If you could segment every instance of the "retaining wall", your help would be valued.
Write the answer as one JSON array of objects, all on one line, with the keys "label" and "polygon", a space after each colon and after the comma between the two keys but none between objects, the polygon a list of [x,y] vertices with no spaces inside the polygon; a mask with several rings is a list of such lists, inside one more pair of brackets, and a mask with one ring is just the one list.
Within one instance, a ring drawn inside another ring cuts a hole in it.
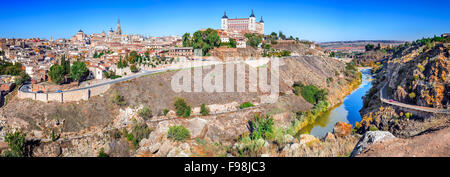
[{"label": "retaining wall", "polygon": [[69,91],[60,93],[37,93],[23,92],[19,90],[18,97],[22,99],[30,99],[45,102],[71,102],[76,101],[87,100],[91,97],[100,95],[106,92],[110,87],[109,83],[108,85],[106,85],[85,89],[73,91]]}]

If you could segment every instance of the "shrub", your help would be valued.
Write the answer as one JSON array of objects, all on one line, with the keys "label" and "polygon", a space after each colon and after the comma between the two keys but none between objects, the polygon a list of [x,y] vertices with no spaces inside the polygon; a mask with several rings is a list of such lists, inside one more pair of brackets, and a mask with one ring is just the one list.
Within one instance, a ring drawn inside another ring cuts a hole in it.
[{"label": "shrub", "polygon": [[256,157],[260,156],[263,152],[264,146],[265,141],[264,141],[261,139],[255,140],[251,139],[247,133],[241,135],[239,141],[239,146],[235,146],[235,150],[237,151],[235,155],[237,156],[246,157]]},{"label": "shrub", "polygon": [[326,81],[327,83],[328,84],[332,82],[333,82],[333,78],[332,77],[328,77]]},{"label": "shrub", "polygon": [[168,114],[169,110],[167,109],[163,109],[163,115],[166,116]]},{"label": "shrub", "polygon": [[295,82],[293,86],[294,90],[294,92],[296,95],[300,95],[301,94],[303,98],[307,101],[312,104],[315,104],[319,102],[320,101],[325,101],[328,94],[325,90],[326,89],[318,89],[316,86],[312,85],[304,85],[300,82]]},{"label": "shrub", "polygon": [[375,128],[377,127],[371,126],[369,127],[369,131],[377,131],[379,129]]},{"label": "shrub", "polygon": [[14,132],[16,133],[9,133],[5,138],[5,142],[7,142],[10,150],[6,152],[5,152],[4,156],[7,157],[24,157],[25,155],[25,134],[18,132]]},{"label": "shrub", "polygon": [[153,131],[146,125],[148,124],[142,123],[144,124],[139,124],[134,126],[132,130],[132,138],[131,140],[135,148],[137,149],[139,146],[140,141],[145,138],[148,138],[149,134]]},{"label": "shrub", "polygon": [[202,104],[200,110],[201,115],[204,116],[208,115],[210,111],[208,107],[207,108],[205,104]]},{"label": "shrub", "polygon": [[152,113],[150,109],[147,107],[145,107],[143,108],[138,111],[138,115],[143,118],[144,118],[144,120],[150,119],[152,117]]},{"label": "shrub", "polygon": [[412,117],[412,113],[408,112],[405,114],[405,118],[409,119],[410,118]]},{"label": "shrub", "polygon": [[121,96],[118,92],[114,92],[112,96],[111,97],[111,101],[115,104],[121,106],[126,105],[126,101],[125,101],[123,96]]},{"label": "shrub", "polygon": [[251,131],[250,138],[254,140],[259,139],[272,139],[273,137],[273,133],[274,125],[273,118],[267,115],[268,116],[261,116],[258,114],[254,116],[254,120],[252,121],[251,122]]},{"label": "shrub", "polygon": [[98,157],[109,157],[109,155],[105,153],[103,148],[101,148],[97,156]]},{"label": "shrub", "polygon": [[169,128],[167,137],[173,139],[177,141],[183,141],[189,138],[190,138],[190,134],[189,130],[184,127],[180,125],[174,125],[176,126],[172,126]]},{"label": "shrub", "polygon": [[307,101],[312,104],[316,104],[318,100],[323,100],[325,95],[326,95],[326,91],[325,93],[324,90],[319,90],[316,86],[312,85],[309,85],[302,88],[301,93],[302,97]]},{"label": "shrub", "polygon": [[243,109],[255,106],[253,104],[249,102],[244,102],[246,103],[242,103],[239,107],[239,109]]},{"label": "shrub", "polygon": [[412,93],[409,93],[409,97],[412,99],[413,99],[417,96],[416,95],[414,92],[410,92]]},{"label": "shrub", "polygon": [[54,143],[57,139],[56,134],[55,136],[55,132],[53,129],[51,132],[51,138]]},{"label": "shrub", "polygon": [[136,66],[137,65],[132,64],[134,65],[130,65],[130,71],[134,73],[138,72],[138,70]]},{"label": "shrub", "polygon": [[148,138],[149,135],[153,130],[148,127],[147,124],[143,123],[144,124],[138,124],[133,127],[131,133],[128,133],[126,129],[124,127],[122,130],[122,136],[126,137],[128,141],[129,141],[133,144],[133,148],[138,150],[140,141],[145,138]]},{"label": "shrub", "polygon": [[186,118],[190,116],[191,112],[191,107],[186,103],[184,99],[180,98],[176,98],[175,102],[174,103],[175,109],[176,107],[176,112],[177,116],[181,116]]}]

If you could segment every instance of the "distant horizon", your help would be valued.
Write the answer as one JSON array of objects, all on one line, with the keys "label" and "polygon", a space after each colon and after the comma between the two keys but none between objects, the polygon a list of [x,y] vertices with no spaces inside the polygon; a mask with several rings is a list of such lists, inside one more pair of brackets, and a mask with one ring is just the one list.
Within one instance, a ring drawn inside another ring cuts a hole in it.
[{"label": "distant horizon", "polygon": [[426,37],[431,37],[450,32],[450,0],[420,1],[412,1],[400,0],[396,1],[356,2],[345,0],[340,1],[334,0],[313,2],[307,1],[295,1],[289,0],[280,2],[272,0],[254,1],[242,1],[232,0],[227,2],[198,0],[194,1],[182,1],[178,0],[166,1],[155,0],[149,1],[140,0],[131,2],[125,1],[108,1],[104,0],[92,1],[66,1],[45,0],[41,1],[10,1],[1,3],[5,8],[1,11],[0,23],[6,27],[0,28],[0,38],[23,38],[58,39],[62,38],[69,39],[81,29],[87,34],[106,32],[111,28],[115,29],[117,21],[120,17],[123,34],[137,34],[145,36],[181,36],[186,32],[191,33],[204,28],[220,29],[220,20],[225,10],[230,18],[247,18],[253,9],[258,20],[263,16],[265,23],[265,34],[282,31],[286,36],[298,37],[303,40],[319,42],[370,40],[382,40],[411,41]]}]

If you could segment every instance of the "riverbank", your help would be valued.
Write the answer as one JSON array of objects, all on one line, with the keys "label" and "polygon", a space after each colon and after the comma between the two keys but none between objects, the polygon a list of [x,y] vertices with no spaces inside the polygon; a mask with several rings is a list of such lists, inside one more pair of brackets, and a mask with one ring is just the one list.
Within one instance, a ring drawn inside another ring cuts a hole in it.
[{"label": "riverbank", "polygon": [[359,111],[362,107],[363,102],[362,98],[365,94],[371,87],[371,82],[372,78],[371,73],[371,68],[361,68],[358,70],[362,73],[361,75],[361,79],[355,79],[348,87],[350,91],[347,91],[347,96],[343,98],[341,103],[320,114],[316,119],[308,124],[300,130],[302,134],[310,134],[316,137],[320,138],[326,136],[327,132],[332,132],[334,126],[337,122],[341,122],[350,123],[353,127],[356,122],[361,120],[361,115],[360,117]]}]

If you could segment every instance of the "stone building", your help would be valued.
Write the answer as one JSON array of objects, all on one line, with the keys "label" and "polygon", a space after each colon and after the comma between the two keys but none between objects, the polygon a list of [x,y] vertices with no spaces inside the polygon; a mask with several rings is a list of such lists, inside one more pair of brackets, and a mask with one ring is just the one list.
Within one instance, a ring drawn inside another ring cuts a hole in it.
[{"label": "stone building", "polygon": [[258,23],[254,14],[253,9],[252,12],[249,18],[241,18],[229,19],[226,14],[226,12],[225,11],[224,15],[221,20],[221,29],[228,32],[249,33],[253,33],[264,34],[264,22],[262,18],[262,16],[259,22]]},{"label": "stone building", "polygon": [[192,56],[193,54],[193,47],[173,47],[169,49],[168,54],[168,55],[172,57],[181,56],[186,56],[184,57]]}]

